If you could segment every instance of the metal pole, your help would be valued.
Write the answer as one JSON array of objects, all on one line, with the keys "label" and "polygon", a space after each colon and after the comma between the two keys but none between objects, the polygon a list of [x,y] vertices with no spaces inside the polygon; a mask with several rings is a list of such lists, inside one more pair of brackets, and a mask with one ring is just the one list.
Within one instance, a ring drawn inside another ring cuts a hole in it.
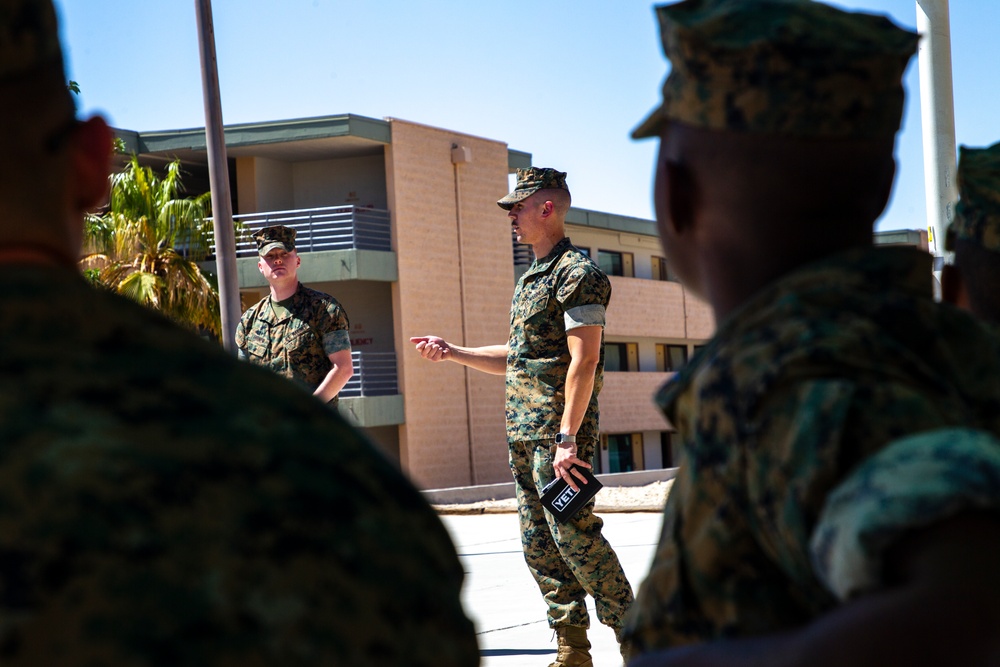
[{"label": "metal pole", "polygon": [[241,314],[238,282],[235,257],[235,239],[227,159],[224,136],[211,4],[211,0],[195,0],[198,30],[206,123],[206,135],[218,275],[223,346],[230,354],[236,354],[235,331]]},{"label": "metal pole", "polygon": [[950,33],[949,0],[916,0],[917,29],[921,36],[918,54],[926,200],[930,251],[935,255],[935,274],[938,278],[946,258],[944,249],[945,233],[954,216],[954,208],[958,195],[955,181],[956,163],[956,150]]},{"label": "metal pole", "polygon": [[[468,311],[465,300],[465,284],[466,266],[462,230],[462,208],[460,166],[469,160],[470,154],[466,148],[452,143],[452,159],[454,174],[459,277],[459,298],[462,332],[462,345],[469,345],[468,332]],[[467,432],[469,445],[469,457],[470,485],[478,485],[478,480],[472,408],[473,400],[471,385],[471,370],[467,367],[463,368],[466,399]]]}]

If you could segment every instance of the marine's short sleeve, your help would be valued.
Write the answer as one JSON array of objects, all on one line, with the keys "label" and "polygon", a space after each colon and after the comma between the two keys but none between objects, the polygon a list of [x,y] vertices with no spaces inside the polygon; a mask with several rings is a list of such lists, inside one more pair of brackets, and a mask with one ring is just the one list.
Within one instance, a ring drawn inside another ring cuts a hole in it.
[{"label": "marine's short sleeve", "polygon": [[556,287],[556,299],[562,304],[564,311],[583,306],[597,305],[606,308],[610,299],[611,287],[607,276],[594,266],[588,263],[582,263],[573,267],[562,276]]},{"label": "marine's short sleeve", "polygon": [[564,314],[564,322],[566,331],[581,327],[592,326],[605,326],[606,322],[606,311],[605,307],[597,304],[589,304],[567,309]]},{"label": "marine's short sleeve", "polygon": [[897,440],[866,460],[830,494],[810,542],[811,554],[817,574],[831,592],[842,600],[880,587],[884,553],[896,539],[909,530],[930,525],[967,510],[978,509],[1000,510],[1000,441],[990,433],[964,428],[947,428],[922,433]]},{"label": "marine's short sleeve", "polygon": [[244,361],[248,360],[248,356],[246,350],[246,333],[242,317],[237,326],[234,338],[237,351],[237,356],[239,360]]},{"label": "marine's short sleeve", "polygon": [[328,355],[345,350],[351,350],[349,329],[350,329],[349,321],[346,312],[338,302],[332,299],[326,308],[322,337],[324,352]]}]

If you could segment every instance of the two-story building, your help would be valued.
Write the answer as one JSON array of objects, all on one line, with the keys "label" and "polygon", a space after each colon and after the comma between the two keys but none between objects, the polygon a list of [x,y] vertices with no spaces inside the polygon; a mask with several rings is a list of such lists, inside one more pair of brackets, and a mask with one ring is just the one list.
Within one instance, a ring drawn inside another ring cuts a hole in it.
[{"label": "two-story building", "polygon": [[[532,259],[529,248],[513,244],[509,222],[495,202],[510,190],[510,174],[518,167],[531,166],[531,156],[497,141],[400,120],[345,115],[226,126],[225,132],[234,215],[250,231],[280,223],[297,229],[302,282],[336,296],[350,315],[355,375],[342,394],[340,411],[369,434],[424,489],[508,481],[503,379],[448,363],[433,364],[421,359],[408,342],[410,336],[433,333],[465,346],[496,344],[507,340],[510,302],[515,281]],[[601,401],[602,445],[597,470],[608,472],[668,467],[672,464],[671,427],[651,402],[653,392],[714,332],[711,311],[672,279],[651,221],[573,208],[568,218],[568,233],[575,244],[587,250],[611,277],[613,292],[606,331],[606,376]],[[208,163],[204,128],[154,132],[118,131],[128,150],[153,167],[181,159],[190,195],[208,190]],[[250,239],[237,244],[237,270],[244,307],[268,293]]]}]

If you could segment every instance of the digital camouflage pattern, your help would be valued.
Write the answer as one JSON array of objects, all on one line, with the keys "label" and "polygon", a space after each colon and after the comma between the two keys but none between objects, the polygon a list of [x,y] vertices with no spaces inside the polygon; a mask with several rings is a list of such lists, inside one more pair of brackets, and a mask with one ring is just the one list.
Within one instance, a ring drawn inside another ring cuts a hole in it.
[{"label": "digital camouflage pattern", "polygon": [[[601,623],[618,631],[633,600],[633,592],[615,552],[602,534],[603,520],[593,513],[594,500],[587,504],[571,519],[560,525],[541,504],[538,491],[553,480],[552,450],[553,440],[525,440],[510,444],[510,465],[514,477],[523,550],[526,562],[548,605],[548,622],[550,627],[577,626],[587,628],[591,625],[586,603],[586,594],[594,597],[596,614]],[[578,438],[578,458],[592,464],[597,440],[582,440]]]},{"label": "digital camouflage pattern", "polygon": [[987,250],[1000,253],[1000,142],[987,148],[977,149],[961,146],[957,171],[957,182],[960,198],[956,208],[954,221],[949,232],[959,239],[972,242]]},{"label": "digital camouflage pattern", "polygon": [[55,11],[51,0],[0,0],[0,80],[21,75],[46,65],[57,64],[61,67],[62,61],[62,53],[58,37],[58,27]]},{"label": "digital camouflage pattern", "polygon": [[[509,442],[555,437],[559,430],[565,403],[565,384],[570,358],[566,337],[564,314],[567,310],[581,306],[596,305],[606,308],[611,296],[611,283],[602,270],[589,258],[573,246],[568,238],[563,238],[545,258],[535,260],[516,285],[511,308],[511,323],[506,370],[506,423]],[[595,374],[594,390],[585,416],[577,435],[581,439],[598,440],[598,396],[603,385],[604,347],[602,338],[600,359]]]},{"label": "digital camouflage pattern", "polygon": [[812,553],[815,568],[822,581],[841,600],[879,588],[883,569],[883,555],[889,546],[905,532],[919,526],[927,526],[966,510],[997,511],[1000,507],[1000,441],[989,433],[963,428],[945,428],[900,439],[866,460],[829,496],[812,537]]},{"label": "digital camouflage pattern", "polygon": [[898,27],[883,16],[841,10],[811,0],[690,0],[657,7],[664,52],[672,67],[663,85],[663,102],[633,133],[634,138],[658,136],[668,119],[705,129],[813,137],[873,137],[892,134],[899,128],[904,102],[902,75],[918,44],[918,35]]},{"label": "digital camouflage pattern", "polygon": [[[770,284],[721,324],[715,337],[660,391],[657,400],[680,437],[680,469],[666,505],[663,530],[649,575],[642,585],[625,630],[639,652],[696,642],[758,635],[798,627],[839,604],[840,585],[827,580],[812,559],[829,562],[830,539],[824,526],[846,523],[838,518],[853,515],[852,503],[869,507],[880,489],[858,486],[857,479],[884,479],[898,463],[892,442],[925,431],[960,427],[1000,434],[1000,340],[970,314],[932,301],[931,256],[912,247],[853,250],[804,267]],[[894,532],[921,525],[925,516],[958,511],[965,504],[958,489],[971,475],[958,469],[994,464],[995,456],[961,456],[938,460],[939,470],[950,469],[952,494],[935,492],[933,506],[900,506],[888,519]],[[840,498],[838,508],[826,510],[830,497]],[[863,576],[837,571],[835,580]],[[881,472],[855,472],[859,463]],[[945,441],[935,451],[948,450]]]},{"label": "digital camouflage pattern", "polygon": [[296,250],[295,239],[298,232],[294,229],[286,226],[279,225],[266,227],[253,234],[253,238],[257,244],[259,256],[264,257],[271,249],[280,248],[288,252],[292,252]]},{"label": "digital camouflage pattern", "polygon": [[323,665],[478,665],[475,631],[459,603],[463,571],[445,528],[417,490],[373,445],[329,410],[267,372],[232,359],[221,348],[183,330],[152,311],[86,284],[70,270],[11,266],[0,268],[3,344],[0,350],[0,531],[0,665],[188,667]]},{"label": "digital camouflage pattern", "polygon": [[[570,357],[566,339],[565,313],[569,309],[592,306],[607,308],[611,292],[610,282],[601,269],[564,237],[544,258],[536,259],[519,281],[512,300],[506,379],[506,414],[511,469],[514,477],[525,560],[549,607],[548,620],[550,627],[571,626],[590,627],[585,598],[588,593],[595,598],[598,620],[618,630],[634,596],[615,553],[601,533],[603,521],[594,515],[592,502],[567,522],[560,525],[541,504],[538,491],[554,477],[551,452],[565,406],[565,385]],[[595,376],[594,388],[587,411],[577,434],[578,457],[591,463],[599,437],[597,397],[603,385],[604,339]]]},{"label": "digital camouflage pattern", "polygon": [[[306,287],[300,283],[294,295],[282,302],[276,302],[268,295],[244,313],[237,327],[235,338],[240,357],[293,381],[311,392],[317,388],[333,367],[328,355],[343,350],[350,350],[349,323],[347,315],[340,303],[332,296]],[[336,405],[336,396],[329,404]]]},{"label": "digital camouflage pattern", "polygon": [[560,189],[570,192],[566,183],[566,173],[549,168],[532,167],[527,169],[521,168],[516,169],[516,185],[514,190],[496,203],[504,210],[511,210],[515,203],[523,200],[542,189]]}]

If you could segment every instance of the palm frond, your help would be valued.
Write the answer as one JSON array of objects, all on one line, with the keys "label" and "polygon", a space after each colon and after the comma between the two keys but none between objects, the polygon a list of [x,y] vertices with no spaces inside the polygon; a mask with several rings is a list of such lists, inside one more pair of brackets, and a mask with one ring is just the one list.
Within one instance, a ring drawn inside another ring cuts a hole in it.
[{"label": "palm frond", "polygon": [[196,263],[210,255],[212,230],[210,193],[182,199],[182,169],[179,161],[171,162],[162,177],[144,165],[133,155],[123,171],[111,176],[111,191],[106,212],[88,216],[85,225],[85,255],[79,262],[89,276],[108,288],[139,303],[157,309],[173,319],[195,329],[221,335],[218,292],[214,277],[207,277]]}]

